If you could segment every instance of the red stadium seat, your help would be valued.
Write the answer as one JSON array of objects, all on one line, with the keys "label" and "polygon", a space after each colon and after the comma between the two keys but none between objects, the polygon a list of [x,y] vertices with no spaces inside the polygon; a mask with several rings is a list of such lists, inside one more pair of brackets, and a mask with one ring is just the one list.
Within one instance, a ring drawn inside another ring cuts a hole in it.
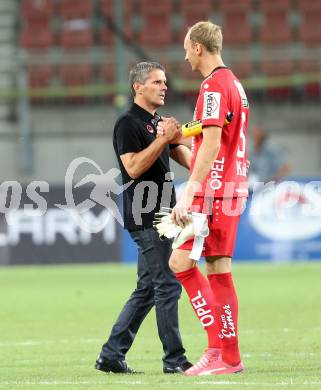
[{"label": "red stadium seat", "polygon": [[196,12],[196,13],[200,12],[210,14],[212,11],[212,1],[210,0],[197,0],[199,1],[191,0],[181,0],[179,10],[180,8],[180,13],[186,15],[186,14],[190,14]]},{"label": "red stadium seat", "polygon": [[161,15],[154,16],[145,16],[143,27],[139,34],[139,41],[142,45],[153,48],[164,48],[172,43],[172,34],[170,22],[169,17]]},{"label": "red stadium seat", "polygon": [[[28,68],[28,85],[30,89],[43,88],[49,87],[50,86],[53,74],[53,69],[51,65],[33,65]],[[45,99],[43,97],[33,96],[31,98],[31,102],[34,103],[39,103],[44,101]]]},{"label": "red stadium seat", "polygon": [[21,4],[21,13],[24,20],[29,22],[29,24],[32,20],[34,22],[38,20],[44,20],[48,21],[51,17],[53,13],[53,4],[51,0],[23,0]]},{"label": "red stadium seat", "polygon": [[[134,8],[133,0],[123,0],[123,8],[124,6],[123,12],[124,24],[123,22],[122,30],[129,39],[133,39],[133,31],[131,25],[131,20]],[[106,21],[106,25],[100,29],[99,34],[99,39],[101,43],[111,48],[114,44],[114,35],[113,31],[109,27]],[[108,18],[114,23],[114,16],[113,1],[109,0],[101,0],[101,10],[104,16]]]},{"label": "red stadium seat", "polygon": [[278,46],[288,44],[292,41],[292,34],[291,27],[288,20],[288,15],[287,11],[283,10],[272,10],[268,10],[263,13],[264,17],[264,21],[259,32],[260,42],[267,45],[271,45]]},{"label": "red stadium seat", "polygon": [[312,0],[299,0],[298,8],[301,12],[301,24],[299,30],[299,35],[301,42],[303,42],[305,46],[319,46],[321,43],[321,2]]},{"label": "red stadium seat", "polygon": [[294,69],[294,65],[292,61],[286,60],[282,60],[278,61],[274,60],[264,60],[261,65],[261,70],[263,74],[271,79],[267,86],[266,91],[266,95],[270,97],[277,98],[282,98],[291,96],[292,92],[292,87],[286,84],[284,79],[282,79],[282,76],[286,77],[291,76]]},{"label": "red stadium seat", "polygon": [[140,44],[149,47],[162,48],[172,43],[172,32],[171,30],[172,26],[170,22],[170,18],[172,11],[172,0],[155,1],[157,0],[141,0],[141,4],[142,28],[139,34],[139,40]]},{"label": "red stadium seat", "polygon": [[[252,0],[220,0],[219,4],[222,12],[228,12],[232,11],[233,12],[238,11],[242,11],[241,10],[246,12],[252,9]],[[265,0],[268,1],[270,0]]]},{"label": "red stadium seat", "polygon": [[60,7],[60,13],[64,19],[90,19],[92,16],[93,11],[92,0],[83,0],[79,1],[71,0],[62,0]]},{"label": "red stadium seat", "polygon": [[224,45],[231,46],[245,46],[250,44],[252,34],[250,25],[247,19],[247,12],[244,10],[231,10],[223,13],[223,27]]},{"label": "red stadium seat", "polygon": [[309,13],[320,12],[321,10],[321,2],[317,0],[299,0],[298,3],[298,7],[301,12],[305,12]]},{"label": "red stadium seat", "polygon": [[[60,68],[59,73],[62,85],[66,87],[79,87],[84,86],[90,83],[92,72],[91,65],[87,64],[70,64],[66,65],[62,65]],[[77,91],[73,92],[75,93],[70,94],[66,100],[72,102],[83,102],[85,99],[84,95]]]},{"label": "red stadium seat", "polygon": [[[99,39],[102,44],[107,46],[109,47],[113,47],[115,39],[115,35],[113,31],[108,27],[107,26],[102,28],[101,28],[99,32]],[[133,39],[133,32],[130,25],[126,23],[122,31],[126,38]]]},{"label": "red stadium seat", "polygon": [[[109,17],[114,18],[113,1],[111,0],[101,0],[101,8],[103,15]],[[122,0],[124,16],[126,18],[131,16],[133,12],[134,8],[134,5],[133,0]]]},{"label": "red stadium seat", "polygon": [[61,35],[61,44],[65,50],[73,50],[88,49],[92,46],[93,40],[93,33],[88,21],[84,20],[71,20],[65,22],[63,28]]},{"label": "red stadium seat", "polygon": [[292,5],[291,0],[280,0],[276,1],[264,0],[260,0],[259,3],[259,9],[261,12],[276,11],[284,11],[288,12],[292,9]]},{"label": "red stadium seat", "polygon": [[34,88],[42,87],[46,87],[50,85],[52,76],[53,76],[53,69],[51,65],[33,65],[28,67],[28,83],[29,87]]},{"label": "red stadium seat", "polygon": [[[320,76],[321,72],[321,60],[311,60],[305,59],[300,61],[299,66],[300,73],[305,77],[314,76]],[[315,99],[319,99],[321,95],[321,83],[319,78],[314,81],[307,81],[303,87],[305,96]]]},{"label": "red stadium seat", "polygon": [[104,64],[101,66],[100,73],[101,79],[107,84],[114,83],[116,79],[115,72],[115,64],[113,63],[106,63],[108,64]]},{"label": "red stadium seat", "polygon": [[23,29],[20,35],[20,45],[24,48],[31,50],[46,51],[52,46],[53,42],[53,35],[49,25],[45,26],[40,25],[40,28],[37,24],[35,27],[30,26]]},{"label": "red stadium seat", "polygon": [[181,0],[179,7],[179,12],[183,18],[183,23],[177,38],[178,43],[182,44],[183,41],[189,27],[193,26],[197,22],[204,20],[209,20],[212,12],[212,0],[201,0],[197,1],[193,0]]},{"label": "red stadium seat", "polygon": [[[104,63],[106,64],[102,64],[99,71],[102,82],[109,87],[114,84],[116,83],[115,64],[113,63]],[[116,91],[112,90],[107,92],[105,95],[105,100],[110,101],[113,96],[114,96]]]},{"label": "red stadium seat", "polygon": [[155,0],[141,0],[140,2],[141,14],[147,16],[145,15],[151,16],[155,15],[165,17],[165,14],[168,18],[171,15],[173,7],[173,1],[171,0],[161,0],[163,1]]},{"label": "red stadium seat", "polygon": [[300,39],[304,44],[306,46],[321,46],[321,10],[316,12],[303,13],[302,17],[303,21],[300,27],[299,33]]},{"label": "red stadium seat", "polygon": [[69,64],[67,65],[61,65],[59,72],[60,76],[63,85],[68,86],[80,86],[88,84],[90,80],[92,71],[90,64]]},{"label": "red stadium seat", "polygon": [[253,69],[253,64],[251,61],[247,60],[243,60],[241,61],[235,61],[231,63],[230,68],[237,78],[241,80],[247,78],[248,78],[252,75]]}]

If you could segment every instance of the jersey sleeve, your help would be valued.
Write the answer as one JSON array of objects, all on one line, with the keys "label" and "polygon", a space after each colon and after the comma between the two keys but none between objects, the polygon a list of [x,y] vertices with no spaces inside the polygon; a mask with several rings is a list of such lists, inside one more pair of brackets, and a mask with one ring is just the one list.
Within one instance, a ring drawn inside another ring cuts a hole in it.
[{"label": "jersey sleeve", "polygon": [[211,80],[211,82],[205,83],[202,87],[200,93],[200,97],[198,103],[199,104],[198,111],[200,112],[202,124],[204,126],[216,126],[223,127],[228,112],[226,91],[224,89],[220,84],[216,82]]},{"label": "jersey sleeve", "polygon": [[135,125],[134,120],[128,117],[125,117],[120,120],[115,128],[115,141],[117,148],[118,154],[121,155],[128,153],[135,153],[140,152],[143,148],[139,134],[139,129]]}]

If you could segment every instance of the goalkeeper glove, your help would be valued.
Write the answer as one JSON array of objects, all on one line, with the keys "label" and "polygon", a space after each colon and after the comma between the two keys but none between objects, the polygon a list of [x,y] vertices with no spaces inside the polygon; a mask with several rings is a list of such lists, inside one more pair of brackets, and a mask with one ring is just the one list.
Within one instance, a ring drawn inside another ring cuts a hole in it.
[{"label": "goalkeeper glove", "polygon": [[155,216],[153,224],[161,238],[164,237],[169,239],[174,238],[172,249],[176,249],[189,239],[195,236],[193,247],[190,257],[196,260],[198,260],[201,254],[203,247],[205,237],[208,236],[209,232],[207,221],[207,215],[205,214],[193,212],[187,212],[190,218],[184,227],[175,224],[171,215],[172,209],[162,207],[160,212],[155,214]]}]

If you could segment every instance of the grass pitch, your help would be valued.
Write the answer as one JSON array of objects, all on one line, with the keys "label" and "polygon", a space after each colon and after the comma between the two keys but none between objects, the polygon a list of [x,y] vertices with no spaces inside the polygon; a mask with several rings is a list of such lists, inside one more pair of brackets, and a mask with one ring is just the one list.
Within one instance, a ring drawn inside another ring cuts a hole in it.
[{"label": "grass pitch", "polygon": [[[127,359],[131,366],[145,373],[131,376],[111,374],[107,375],[93,369],[94,362],[123,304],[135,285],[135,266],[115,265],[58,266],[0,268],[0,389],[7,389],[142,389],[146,390],[163,389],[188,390],[213,388],[222,390],[265,389],[321,389],[321,263],[310,263],[275,265],[271,264],[238,264],[234,266],[234,276],[239,296],[240,313],[239,320],[241,350],[246,369],[243,374],[228,376],[194,377],[190,378],[179,375],[162,375],[162,351],[155,324],[155,313],[153,309],[143,324]],[[180,304],[180,317],[181,331],[188,357],[193,363],[198,359],[206,345],[205,335],[192,310],[184,291]]]}]

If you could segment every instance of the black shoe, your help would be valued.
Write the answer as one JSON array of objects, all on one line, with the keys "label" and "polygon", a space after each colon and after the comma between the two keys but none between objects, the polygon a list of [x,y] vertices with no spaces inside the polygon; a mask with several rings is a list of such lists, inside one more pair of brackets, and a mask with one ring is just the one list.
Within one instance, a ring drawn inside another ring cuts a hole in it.
[{"label": "black shoe", "polygon": [[163,371],[166,375],[167,374],[183,373],[191,367],[193,366],[193,364],[187,361],[179,365],[174,367],[166,366],[163,367]]},{"label": "black shoe", "polygon": [[109,359],[101,357],[98,357],[95,364],[95,368],[99,370],[107,373],[112,372],[112,373],[129,374],[135,374],[139,372],[137,372],[128,366],[127,362],[125,360]]}]

